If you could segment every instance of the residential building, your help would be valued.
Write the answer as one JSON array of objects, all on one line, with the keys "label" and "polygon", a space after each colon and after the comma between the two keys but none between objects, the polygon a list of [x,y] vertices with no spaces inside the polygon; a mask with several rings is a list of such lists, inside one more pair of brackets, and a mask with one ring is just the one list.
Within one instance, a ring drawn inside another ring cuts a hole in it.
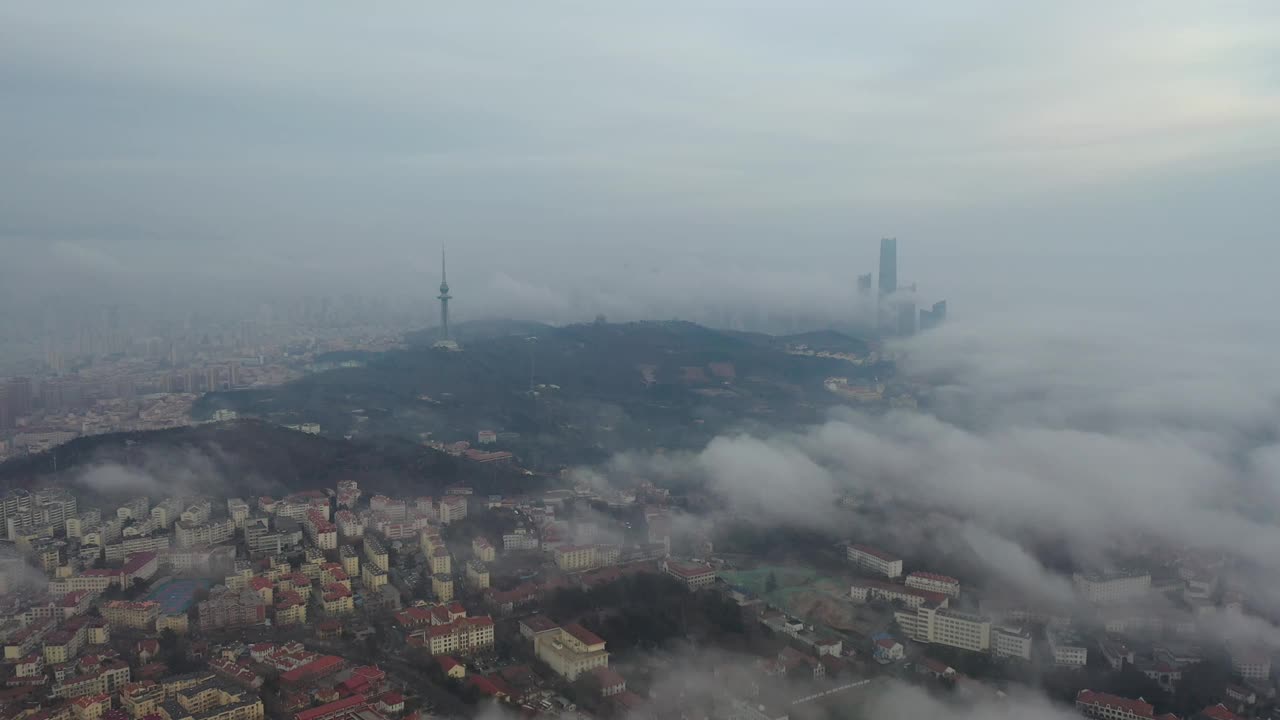
[{"label": "residential building", "polygon": [[236,591],[223,586],[217,586],[211,590],[209,599],[200,602],[198,607],[199,623],[202,630],[209,630],[258,624],[265,620],[267,604],[257,591],[247,588]]},{"label": "residential building", "polygon": [[1073,576],[1073,583],[1078,593],[1089,602],[1100,605],[1118,604],[1145,597],[1151,590],[1151,575],[1146,572],[1115,572],[1113,573],[1091,573],[1087,574],[1077,573]]},{"label": "residential building", "polygon": [[430,566],[430,571],[434,574],[448,574],[452,572],[452,564],[451,557],[447,549],[443,546],[436,547],[427,554]]},{"label": "residential building", "polygon": [[389,570],[389,555],[386,549],[381,542],[375,537],[369,536],[364,539],[364,552],[367,562],[375,566],[384,571]]},{"label": "residential building", "polygon": [[847,547],[847,558],[857,566],[871,572],[884,575],[890,578],[895,578],[902,575],[902,560],[879,549],[864,545],[852,544]]},{"label": "residential building", "polygon": [[1262,647],[1248,647],[1236,648],[1230,648],[1230,654],[1233,673],[1246,680],[1265,680],[1269,678],[1271,673],[1271,659],[1266,649]]},{"label": "residential building", "polygon": [[566,572],[578,572],[592,569],[598,566],[598,556],[596,546],[592,545],[566,545],[554,548],[552,552],[554,561],[558,567]]},{"label": "residential building", "polygon": [[959,597],[960,589],[960,584],[957,579],[947,576],[928,572],[916,571],[907,575],[905,582],[907,587],[945,595],[953,599]]},{"label": "residential building", "polygon": [[493,562],[496,557],[496,551],[494,547],[486,537],[478,536],[472,540],[472,547],[473,553],[476,559],[482,562]]},{"label": "residential building", "polygon": [[1060,667],[1083,668],[1087,663],[1088,652],[1079,633],[1070,629],[1058,627],[1049,627],[1046,632],[1048,646],[1056,664]]},{"label": "residential building", "polygon": [[539,546],[539,540],[536,534],[530,532],[522,527],[518,527],[514,532],[503,535],[503,546],[505,551],[518,550],[536,550]]},{"label": "residential building", "polygon": [[1131,699],[1085,689],[1078,693],[1076,699],[1076,708],[1085,716],[1099,720],[1151,720],[1155,718],[1153,706],[1141,698]]},{"label": "residential building", "polygon": [[196,547],[223,543],[234,539],[236,527],[234,519],[229,518],[219,520],[196,523],[184,520],[178,522],[175,526],[175,537],[177,546],[181,548]]},{"label": "residential building", "polygon": [[166,695],[164,687],[152,680],[143,680],[127,684],[120,691],[120,704],[133,720],[139,720],[143,717],[154,713],[160,704],[166,700]]},{"label": "residential building", "polygon": [[454,595],[454,582],[452,576],[441,574],[433,574],[431,577],[431,583],[432,591],[437,601],[443,602],[447,602],[453,599]]},{"label": "residential building", "polygon": [[553,671],[570,681],[576,680],[579,675],[597,668],[607,667],[609,655],[604,640],[575,622],[552,631],[534,637],[535,655],[548,664]]},{"label": "residential building", "polygon": [[997,657],[1015,657],[1027,660],[1031,659],[1032,636],[1030,632],[1024,629],[1016,627],[998,626],[992,628],[992,650]]},{"label": "residential building", "polygon": [[851,583],[850,592],[851,599],[856,602],[863,603],[877,600],[885,602],[902,602],[907,608],[915,609],[925,603],[930,603],[945,608],[948,604],[948,596],[939,593],[880,581],[858,578]]},{"label": "residential building", "polygon": [[488,615],[458,619],[448,624],[430,627],[426,633],[430,651],[433,655],[444,654],[468,654],[473,652],[492,648],[494,643],[494,622]]},{"label": "residential building", "polygon": [[468,561],[466,565],[466,573],[467,583],[471,588],[480,590],[487,589],[490,585],[490,580],[489,571],[486,565],[479,561],[473,559]]},{"label": "residential building", "polygon": [[137,629],[154,629],[156,620],[159,616],[161,608],[160,603],[152,601],[144,601],[140,602],[116,600],[104,604],[101,608],[102,616],[112,625]]},{"label": "residential building", "polygon": [[439,521],[443,524],[448,524],[463,519],[467,516],[467,498],[462,495],[447,495],[439,500]]},{"label": "residential building", "polygon": [[985,617],[953,610],[928,603],[924,603],[914,610],[903,610],[895,612],[895,618],[901,627],[916,641],[939,644],[976,652],[988,651],[991,647],[991,620]]},{"label": "residential building", "polygon": [[666,574],[681,582],[689,591],[695,591],[714,585],[717,577],[715,571],[708,566],[692,563],[685,563],[672,560],[668,560],[663,563],[663,568]]}]

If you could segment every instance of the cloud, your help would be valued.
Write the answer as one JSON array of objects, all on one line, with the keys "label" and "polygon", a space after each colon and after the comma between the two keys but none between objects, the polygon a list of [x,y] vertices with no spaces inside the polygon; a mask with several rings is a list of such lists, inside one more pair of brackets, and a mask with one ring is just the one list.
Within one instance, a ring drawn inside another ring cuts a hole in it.
[{"label": "cloud", "polygon": [[133,496],[144,495],[152,498],[208,496],[217,497],[227,495],[230,489],[243,486],[251,481],[253,469],[249,469],[250,477],[239,483],[230,482],[226,473],[241,465],[217,445],[207,445],[200,448],[171,449],[165,448],[148,448],[127,464],[114,461],[106,461],[93,464],[78,473],[71,481],[74,485],[111,499],[123,499]]},{"label": "cloud", "polygon": [[961,720],[1067,720],[1080,717],[1072,708],[1053,704],[1043,697],[1030,693],[1014,692],[1006,697],[998,698],[993,692],[968,702],[957,700],[947,701],[918,687],[891,680],[884,690],[871,698],[866,709],[868,717],[949,718]]}]

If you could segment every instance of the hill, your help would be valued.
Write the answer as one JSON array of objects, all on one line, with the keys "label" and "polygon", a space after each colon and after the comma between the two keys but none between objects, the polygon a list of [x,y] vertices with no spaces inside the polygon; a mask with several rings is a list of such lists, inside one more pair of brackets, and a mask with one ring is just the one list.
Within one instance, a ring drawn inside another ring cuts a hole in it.
[{"label": "hill", "polygon": [[501,323],[504,332],[464,344],[461,353],[421,346],[371,357],[363,367],[343,368],[312,375],[276,388],[205,395],[195,407],[196,418],[205,418],[221,408],[283,424],[319,423],[324,434],[362,438],[390,435],[417,442],[427,437],[446,442],[476,439],[479,429],[501,432],[500,447],[513,451],[532,467],[547,468],[597,460],[627,449],[698,447],[725,430],[755,423],[783,425],[820,419],[824,408],[838,401],[823,389],[822,381],[831,375],[888,377],[892,365],[859,367],[838,359],[796,356],[784,352],[787,342],[765,335],[724,332],[681,321],[616,324],[594,323],[557,327],[541,326],[536,335],[505,333],[516,326]]},{"label": "hill", "polygon": [[78,438],[47,453],[0,462],[0,489],[27,488],[56,483],[78,488],[81,492],[113,499],[154,489],[154,494],[185,492],[232,496],[282,495],[292,491],[320,487],[333,487],[339,479],[354,479],[373,492],[439,495],[450,483],[466,482],[482,493],[540,481],[507,469],[477,466],[424,446],[389,436],[353,441],[316,436],[253,420],[246,420],[156,431],[112,434]]}]

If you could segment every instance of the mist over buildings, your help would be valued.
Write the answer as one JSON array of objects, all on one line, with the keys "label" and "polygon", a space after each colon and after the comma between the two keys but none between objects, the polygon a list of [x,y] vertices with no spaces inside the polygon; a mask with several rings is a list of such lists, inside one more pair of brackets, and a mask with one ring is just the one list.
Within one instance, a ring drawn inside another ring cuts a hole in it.
[{"label": "mist over buildings", "polygon": [[383,17],[334,6],[309,8],[302,33],[293,12],[237,2],[206,13],[152,1],[128,11],[1,7],[0,84],[13,111],[0,116],[0,238],[6,303],[71,292],[87,303],[131,298],[146,306],[211,308],[281,295],[367,293],[421,304],[427,326],[441,244],[450,248],[457,320],[516,316],[554,322],[681,317],[711,324],[780,331],[840,323],[855,304],[854,277],[875,268],[875,240],[887,234],[902,239],[900,278],[972,317],[1022,304],[1034,310],[1081,304],[1172,312],[1196,306],[1218,321],[1248,326],[1265,318],[1264,258],[1276,259],[1269,187],[1276,186],[1275,139],[1280,106],[1266,60],[1280,30],[1259,4],[1205,8],[1200,3],[1074,4],[1045,13],[987,2],[928,21],[907,10],[815,1],[798,8],[752,3],[620,7],[432,8],[396,2]]}]

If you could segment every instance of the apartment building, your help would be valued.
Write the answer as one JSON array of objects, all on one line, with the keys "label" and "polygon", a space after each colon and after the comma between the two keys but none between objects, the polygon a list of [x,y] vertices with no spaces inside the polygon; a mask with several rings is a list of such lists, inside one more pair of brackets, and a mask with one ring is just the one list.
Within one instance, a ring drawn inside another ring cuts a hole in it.
[{"label": "apartment building", "polygon": [[218,544],[230,541],[235,537],[236,525],[232,517],[219,520],[196,523],[185,520],[179,521],[175,526],[174,534],[178,548],[197,547]]},{"label": "apartment building", "polygon": [[863,603],[874,601],[892,602],[897,601],[914,610],[925,603],[932,603],[940,607],[947,607],[949,597],[940,593],[884,582],[859,578],[852,582],[850,588],[850,596],[853,601]]},{"label": "apartment building", "polygon": [[1103,720],[1152,720],[1154,716],[1154,707],[1140,698],[1136,700],[1085,689],[1078,692],[1075,703],[1077,710],[1087,717]]},{"label": "apartment building", "polygon": [[1018,627],[998,626],[992,628],[992,650],[997,657],[1015,657],[1027,660],[1031,660],[1032,636],[1029,631]]},{"label": "apartment building", "polygon": [[476,536],[472,541],[472,550],[476,560],[483,562],[493,562],[496,557],[496,550],[489,540],[480,536]]},{"label": "apartment building", "polygon": [[920,571],[910,573],[906,576],[905,585],[910,588],[941,594],[954,599],[959,597],[960,591],[960,583],[957,579],[944,575]]},{"label": "apartment building", "polygon": [[1087,664],[1088,652],[1081,635],[1077,632],[1068,628],[1056,627],[1049,627],[1046,632],[1047,643],[1056,665],[1060,667],[1077,668],[1083,668]]},{"label": "apartment building", "polygon": [[987,617],[957,611],[925,602],[914,610],[903,610],[895,612],[895,618],[906,633],[916,641],[944,645],[976,652],[984,652],[991,649],[991,621]]},{"label": "apartment building", "polygon": [[385,547],[376,537],[370,536],[364,539],[364,552],[367,562],[375,566],[384,571],[389,570],[389,555]]},{"label": "apartment building", "polygon": [[161,608],[159,602],[149,601],[135,601],[115,600],[104,604],[101,608],[101,614],[112,625],[137,629],[154,629],[156,620],[159,616]]},{"label": "apartment building", "polygon": [[492,648],[494,644],[494,623],[490,616],[462,617],[442,625],[429,625],[414,631],[410,635],[410,639],[419,638],[416,642],[422,642],[432,655],[467,654]]},{"label": "apartment building", "polygon": [[884,575],[889,578],[895,578],[901,576],[903,571],[902,560],[893,556],[886,552],[866,545],[852,544],[847,547],[847,557],[850,562],[863,569],[871,572]]},{"label": "apartment building", "polygon": [[708,566],[694,563],[684,563],[672,560],[668,560],[663,563],[664,572],[680,582],[690,591],[694,591],[714,585],[717,577],[715,571]]},{"label": "apartment building", "polygon": [[1073,574],[1073,583],[1078,593],[1089,602],[1100,605],[1118,604],[1142,598],[1151,591],[1151,575],[1146,572],[1123,572],[1078,574]]},{"label": "apartment building", "polygon": [[474,589],[480,590],[487,589],[490,585],[490,577],[488,567],[483,563],[474,559],[467,562],[466,567],[466,577],[468,586]]}]

